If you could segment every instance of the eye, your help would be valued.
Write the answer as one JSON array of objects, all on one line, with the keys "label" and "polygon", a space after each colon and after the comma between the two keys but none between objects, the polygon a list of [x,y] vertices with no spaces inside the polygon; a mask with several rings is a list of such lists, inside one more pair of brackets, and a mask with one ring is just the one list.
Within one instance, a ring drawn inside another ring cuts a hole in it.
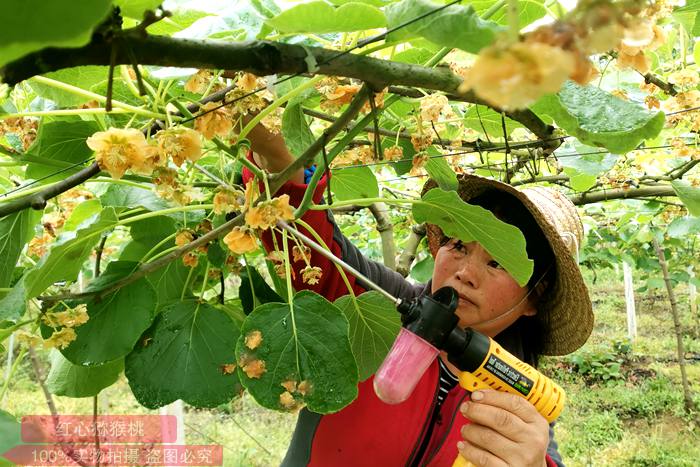
[{"label": "eye", "polygon": [[488,265],[493,268],[499,269],[503,269],[503,268],[497,261],[493,260],[492,260],[490,261],[489,261]]},{"label": "eye", "polygon": [[461,240],[457,240],[451,247],[450,249],[452,250],[456,250],[460,252],[465,252],[466,250],[466,246]]}]

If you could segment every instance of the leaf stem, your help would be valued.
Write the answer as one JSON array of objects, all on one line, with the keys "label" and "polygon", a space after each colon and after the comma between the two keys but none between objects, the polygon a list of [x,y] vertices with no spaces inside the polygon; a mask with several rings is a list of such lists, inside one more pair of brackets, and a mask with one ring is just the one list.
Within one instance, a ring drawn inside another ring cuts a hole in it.
[{"label": "leaf stem", "polygon": [[[65,83],[42,76],[34,76],[33,79],[41,83],[55,88],[60,90],[103,103],[107,101],[106,97],[96,93]],[[165,115],[158,113],[156,113],[112,99],[112,106],[150,118],[164,119]]]},{"label": "leaf stem", "polygon": [[[282,235],[284,255],[283,254],[285,265],[285,273],[287,286],[288,304],[289,304],[290,316],[292,324],[292,330],[295,342],[298,343],[297,329],[296,326],[293,299],[293,290],[291,278],[291,271],[288,247],[287,235],[287,231],[283,230]],[[299,376],[299,380],[303,380],[303,375],[301,374],[301,370],[299,350],[299,346],[298,344],[294,346],[295,350],[298,376]]]},{"label": "leaf stem", "polygon": [[[330,252],[331,251],[323,239],[309,224],[304,221],[300,219],[296,219],[294,222],[304,227],[314,238],[323,248]],[[346,273],[342,267],[335,263],[333,263],[338,271],[346,286],[348,290],[348,292],[351,296],[356,307],[358,306],[356,302],[356,296],[353,290]]]},{"label": "leaf stem", "polygon": [[310,210],[324,210],[333,209],[346,206],[368,206],[374,203],[381,202],[388,204],[419,204],[424,202],[420,199],[408,199],[386,198],[362,198],[353,200],[340,201],[330,204],[324,204],[314,205],[309,207]]},{"label": "leaf stem", "polygon": [[182,212],[201,210],[208,210],[213,209],[214,204],[201,204],[197,205],[193,205],[181,206],[173,208],[163,209],[165,210],[154,211],[140,215],[134,216],[127,219],[120,220],[116,225],[125,225],[142,220],[167,214]]}]

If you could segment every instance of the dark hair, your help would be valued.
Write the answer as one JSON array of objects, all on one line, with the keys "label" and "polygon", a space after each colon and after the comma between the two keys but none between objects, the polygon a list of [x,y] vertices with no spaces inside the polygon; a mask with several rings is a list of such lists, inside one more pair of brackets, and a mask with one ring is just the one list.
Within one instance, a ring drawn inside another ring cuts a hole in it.
[{"label": "dark hair", "polygon": [[[506,192],[498,190],[489,190],[469,200],[469,204],[480,206],[490,211],[499,219],[518,228],[525,236],[527,256],[534,261],[533,273],[527,284],[528,289],[535,304],[552,288],[555,275],[554,255],[548,241],[534,218],[523,204],[514,196]],[[534,316],[522,316],[514,323],[496,337],[497,341],[513,353],[518,354],[528,363],[536,366],[544,345],[544,332],[547,316],[538,313]],[[543,283],[542,294],[537,290],[531,290]],[[445,244],[451,238],[443,237],[441,245]]]}]

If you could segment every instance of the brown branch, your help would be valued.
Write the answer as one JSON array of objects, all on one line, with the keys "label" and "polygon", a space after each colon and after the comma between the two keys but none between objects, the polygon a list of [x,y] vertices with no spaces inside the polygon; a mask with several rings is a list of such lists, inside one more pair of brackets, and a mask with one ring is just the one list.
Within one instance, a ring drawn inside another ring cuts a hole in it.
[{"label": "brown branch", "polygon": [[99,173],[100,169],[97,163],[93,164],[68,177],[65,179],[38,192],[32,194],[6,203],[0,204],[0,218],[4,217],[10,214],[30,207],[37,210],[43,210],[49,200],[84,182]]},{"label": "brown branch", "polygon": [[[446,92],[450,99],[489,105],[469,93],[461,95],[456,91],[463,80],[446,67],[431,67],[402,63],[354,54],[344,54],[334,50],[268,41],[256,41],[229,43],[145,35],[142,31],[126,30],[119,35],[119,44],[114,57],[114,64],[132,64],[135,60],[138,64],[247,71],[262,76],[277,74],[301,74],[310,73],[354,78],[369,84],[374,89],[382,89],[390,85],[408,86]],[[111,41],[100,35],[95,35],[90,43],[80,48],[47,48],[25,56],[0,68],[0,79],[10,85],[14,85],[33,76],[66,68],[84,65],[110,65]],[[507,112],[508,117],[520,122],[542,139],[549,139],[553,130],[530,110]],[[409,89],[413,97],[422,97],[422,93],[417,95]]]},{"label": "brown branch", "polygon": [[[132,60],[127,51],[130,47],[139,65],[173,66],[212,69],[243,70],[261,76],[276,74],[298,74],[310,72],[327,75],[344,76],[370,83],[373,89],[382,89],[392,83],[455,93],[462,80],[446,67],[432,68],[384,60],[361,55],[347,54],[328,49],[267,41],[252,41],[231,43],[144,35],[125,30],[120,36],[120,45],[115,56],[115,64],[130,64]],[[25,56],[0,68],[0,78],[9,85],[14,85],[33,76],[70,67],[85,65],[109,65],[111,47],[110,42],[100,35],[95,35],[90,43],[80,48],[47,48]],[[309,69],[314,61],[318,69]]]},{"label": "brown branch", "polygon": [[569,199],[576,205],[580,205],[589,204],[616,199],[631,199],[643,197],[654,197],[677,196],[671,185],[659,185],[657,186],[647,186],[636,188],[625,189],[621,188],[584,193],[569,196]]},{"label": "brown branch", "polygon": [[643,75],[646,84],[653,84],[658,87],[670,96],[674,96],[678,93],[673,84],[668,82],[663,81],[660,77],[657,76],[652,73],[647,73]]},{"label": "brown branch", "polygon": [[107,235],[103,235],[96,249],[96,253],[94,271],[94,277],[98,277],[101,274],[100,267],[102,255],[104,251],[104,247],[107,239]]}]

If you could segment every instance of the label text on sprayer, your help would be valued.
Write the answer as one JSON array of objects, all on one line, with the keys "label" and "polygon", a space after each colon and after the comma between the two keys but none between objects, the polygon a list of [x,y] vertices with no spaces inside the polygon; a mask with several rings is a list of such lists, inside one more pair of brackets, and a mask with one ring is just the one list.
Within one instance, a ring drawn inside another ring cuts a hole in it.
[{"label": "label text on sprayer", "polygon": [[498,378],[525,396],[527,396],[533,387],[533,381],[528,378],[520,372],[496,356],[491,354],[484,366],[485,369]]}]

